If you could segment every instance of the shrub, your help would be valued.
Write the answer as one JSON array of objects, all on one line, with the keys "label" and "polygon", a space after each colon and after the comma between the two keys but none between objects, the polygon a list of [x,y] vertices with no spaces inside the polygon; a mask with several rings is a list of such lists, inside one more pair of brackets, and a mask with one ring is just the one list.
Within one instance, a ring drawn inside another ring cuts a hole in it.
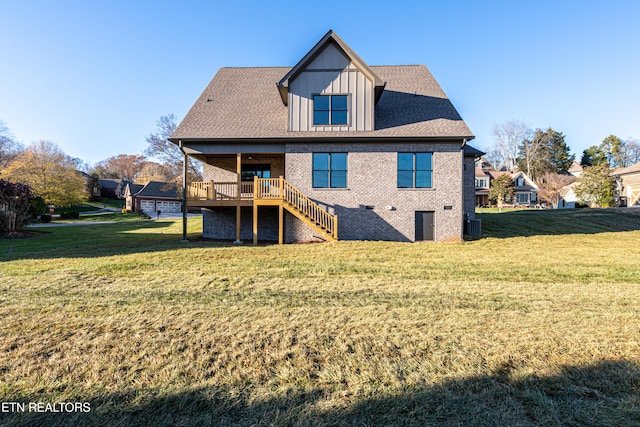
[{"label": "shrub", "polygon": [[64,212],[60,214],[60,218],[63,219],[78,219],[79,217],[79,212]]},{"label": "shrub", "polygon": [[23,226],[28,224],[31,218],[29,210],[30,206],[30,199],[32,196],[31,188],[26,184],[10,182],[0,179],[0,231],[5,231],[11,233],[21,229]]},{"label": "shrub", "polygon": [[52,215],[48,214],[45,214],[41,215],[41,221],[44,223],[50,223],[52,220]]},{"label": "shrub", "polygon": [[40,196],[36,196],[29,199],[30,205],[29,212],[34,220],[47,212],[47,206],[44,199]]}]

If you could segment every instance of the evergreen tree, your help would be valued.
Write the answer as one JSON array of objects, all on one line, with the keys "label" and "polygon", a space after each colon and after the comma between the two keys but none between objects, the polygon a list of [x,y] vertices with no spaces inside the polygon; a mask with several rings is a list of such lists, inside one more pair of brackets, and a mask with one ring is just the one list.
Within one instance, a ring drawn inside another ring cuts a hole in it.
[{"label": "evergreen tree", "polygon": [[584,202],[588,202],[595,207],[610,207],[614,206],[615,200],[615,193],[616,183],[615,178],[611,175],[610,168],[605,164],[587,167],[578,179],[575,191],[577,197]]}]

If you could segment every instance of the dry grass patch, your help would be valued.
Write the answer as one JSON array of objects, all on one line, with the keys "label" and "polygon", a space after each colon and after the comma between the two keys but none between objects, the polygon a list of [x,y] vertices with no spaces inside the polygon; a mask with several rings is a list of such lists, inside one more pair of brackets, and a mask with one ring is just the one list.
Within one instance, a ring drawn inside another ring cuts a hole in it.
[{"label": "dry grass patch", "polygon": [[[559,235],[483,240],[457,244],[411,244],[376,242],[342,242],[320,245],[236,246],[197,242],[184,245],[177,240],[180,223],[136,227],[130,224],[99,226],[110,233],[106,242],[69,240],[58,248],[25,244],[19,249],[24,256],[0,264],[0,313],[4,322],[0,344],[0,401],[90,401],[93,409],[89,414],[0,414],[7,423],[53,425],[475,425],[640,425],[640,313],[636,305],[640,298],[638,231],[581,235]],[[66,242],[66,230],[53,231],[51,238]]]}]

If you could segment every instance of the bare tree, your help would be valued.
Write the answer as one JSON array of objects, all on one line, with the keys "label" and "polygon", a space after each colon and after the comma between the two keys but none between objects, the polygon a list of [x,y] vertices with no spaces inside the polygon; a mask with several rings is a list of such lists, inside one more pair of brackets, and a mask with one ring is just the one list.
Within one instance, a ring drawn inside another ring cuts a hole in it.
[{"label": "bare tree", "polygon": [[494,146],[486,150],[486,154],[484,156],[491,165],[493,169],[499,171],[504,165],[502,155],[498,149]]},{"label": "bare tree", "polygon": [[[147,136],[146,140],[149,145],[145,151],[146,155],[158,159],[168,171],[174,182],[179,186],[181,182],[181,178],[183,171],[183,154],[177,145],[168,140],[177,128],[176,117],[172,114],[160,116],[157,122],[157,131]],[[196,181],[202,180],[201,165],[199,161],[193,159],[189,159],[188,164],[188,170],[189,180]]]},{"label": "bare tree", "polygon": [[575,178],[569,175],[563,175],[553,172],[545,172],[538,181],[538,185],[540,189],[538,194],[541,199],[551,204],[556,210],[562,197],[562,189],[573,182],[574,182]]},{"label": "bare tree", "polygon": [[625,156],[624,155],[626,166],[629,166],[634,164],[640,162],[640,141],[633,138],[628,138],[624,144]]},{"label": "bare tree", "polygon": [[545,156],[544,152],[550,138],[549,134],[538,129],[533,136],[533,137],[523,140],[519,147],[520,160],[519,164],[519,168],[524,171],[530,178],[535,180],[537,178],[538,172],[543,166]]},{"label": "bare tree", "polygon": [[517,120],[510,120],[504,123],[495,125],[493,129],[493,133],[496,143],[496,147],[500,152],[502,159],[502,163],[506,166],[508,170],[515,170],[517,165],[518,153],[519,148],[522,142],[531,138],[532,131],[524,122]]},{"label": "bare tree", "polygon": [[0,171],[6,168],[13,158],[19,153],[24,150],[24,147],[14,139],[14,137],[6,125],[4,121],[0,120]]}]

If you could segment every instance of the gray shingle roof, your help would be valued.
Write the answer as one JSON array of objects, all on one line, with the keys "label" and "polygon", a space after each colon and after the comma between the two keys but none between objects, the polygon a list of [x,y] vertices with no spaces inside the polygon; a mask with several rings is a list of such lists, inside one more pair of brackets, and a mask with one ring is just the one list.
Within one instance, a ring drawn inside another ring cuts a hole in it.
[{"label": "gray shingle roof", "polygon": [[179,198],[177,192],[176,187],[164,182],[150,181],[134,194],[137,197],[147,197],[160,198],[177,199]]},{"label": "gray shingle roof", "polygon": [[173,141],[196,139],[208,140],[261,139],[293,140],[299,138],[331,138],[354,137],[358,138],[411,137],[440,138],[461,138],[472,139],[473,135],[425,65],[405,65],[401,66],[371,66],[372,70],[387,84],[376,107],[374,131],[336,132],[288,132],[287,127],[287,107],[283,104],[276,85],[292,68],[289,67],[255,68],[221,68],[200,96],[172,136]]}]

